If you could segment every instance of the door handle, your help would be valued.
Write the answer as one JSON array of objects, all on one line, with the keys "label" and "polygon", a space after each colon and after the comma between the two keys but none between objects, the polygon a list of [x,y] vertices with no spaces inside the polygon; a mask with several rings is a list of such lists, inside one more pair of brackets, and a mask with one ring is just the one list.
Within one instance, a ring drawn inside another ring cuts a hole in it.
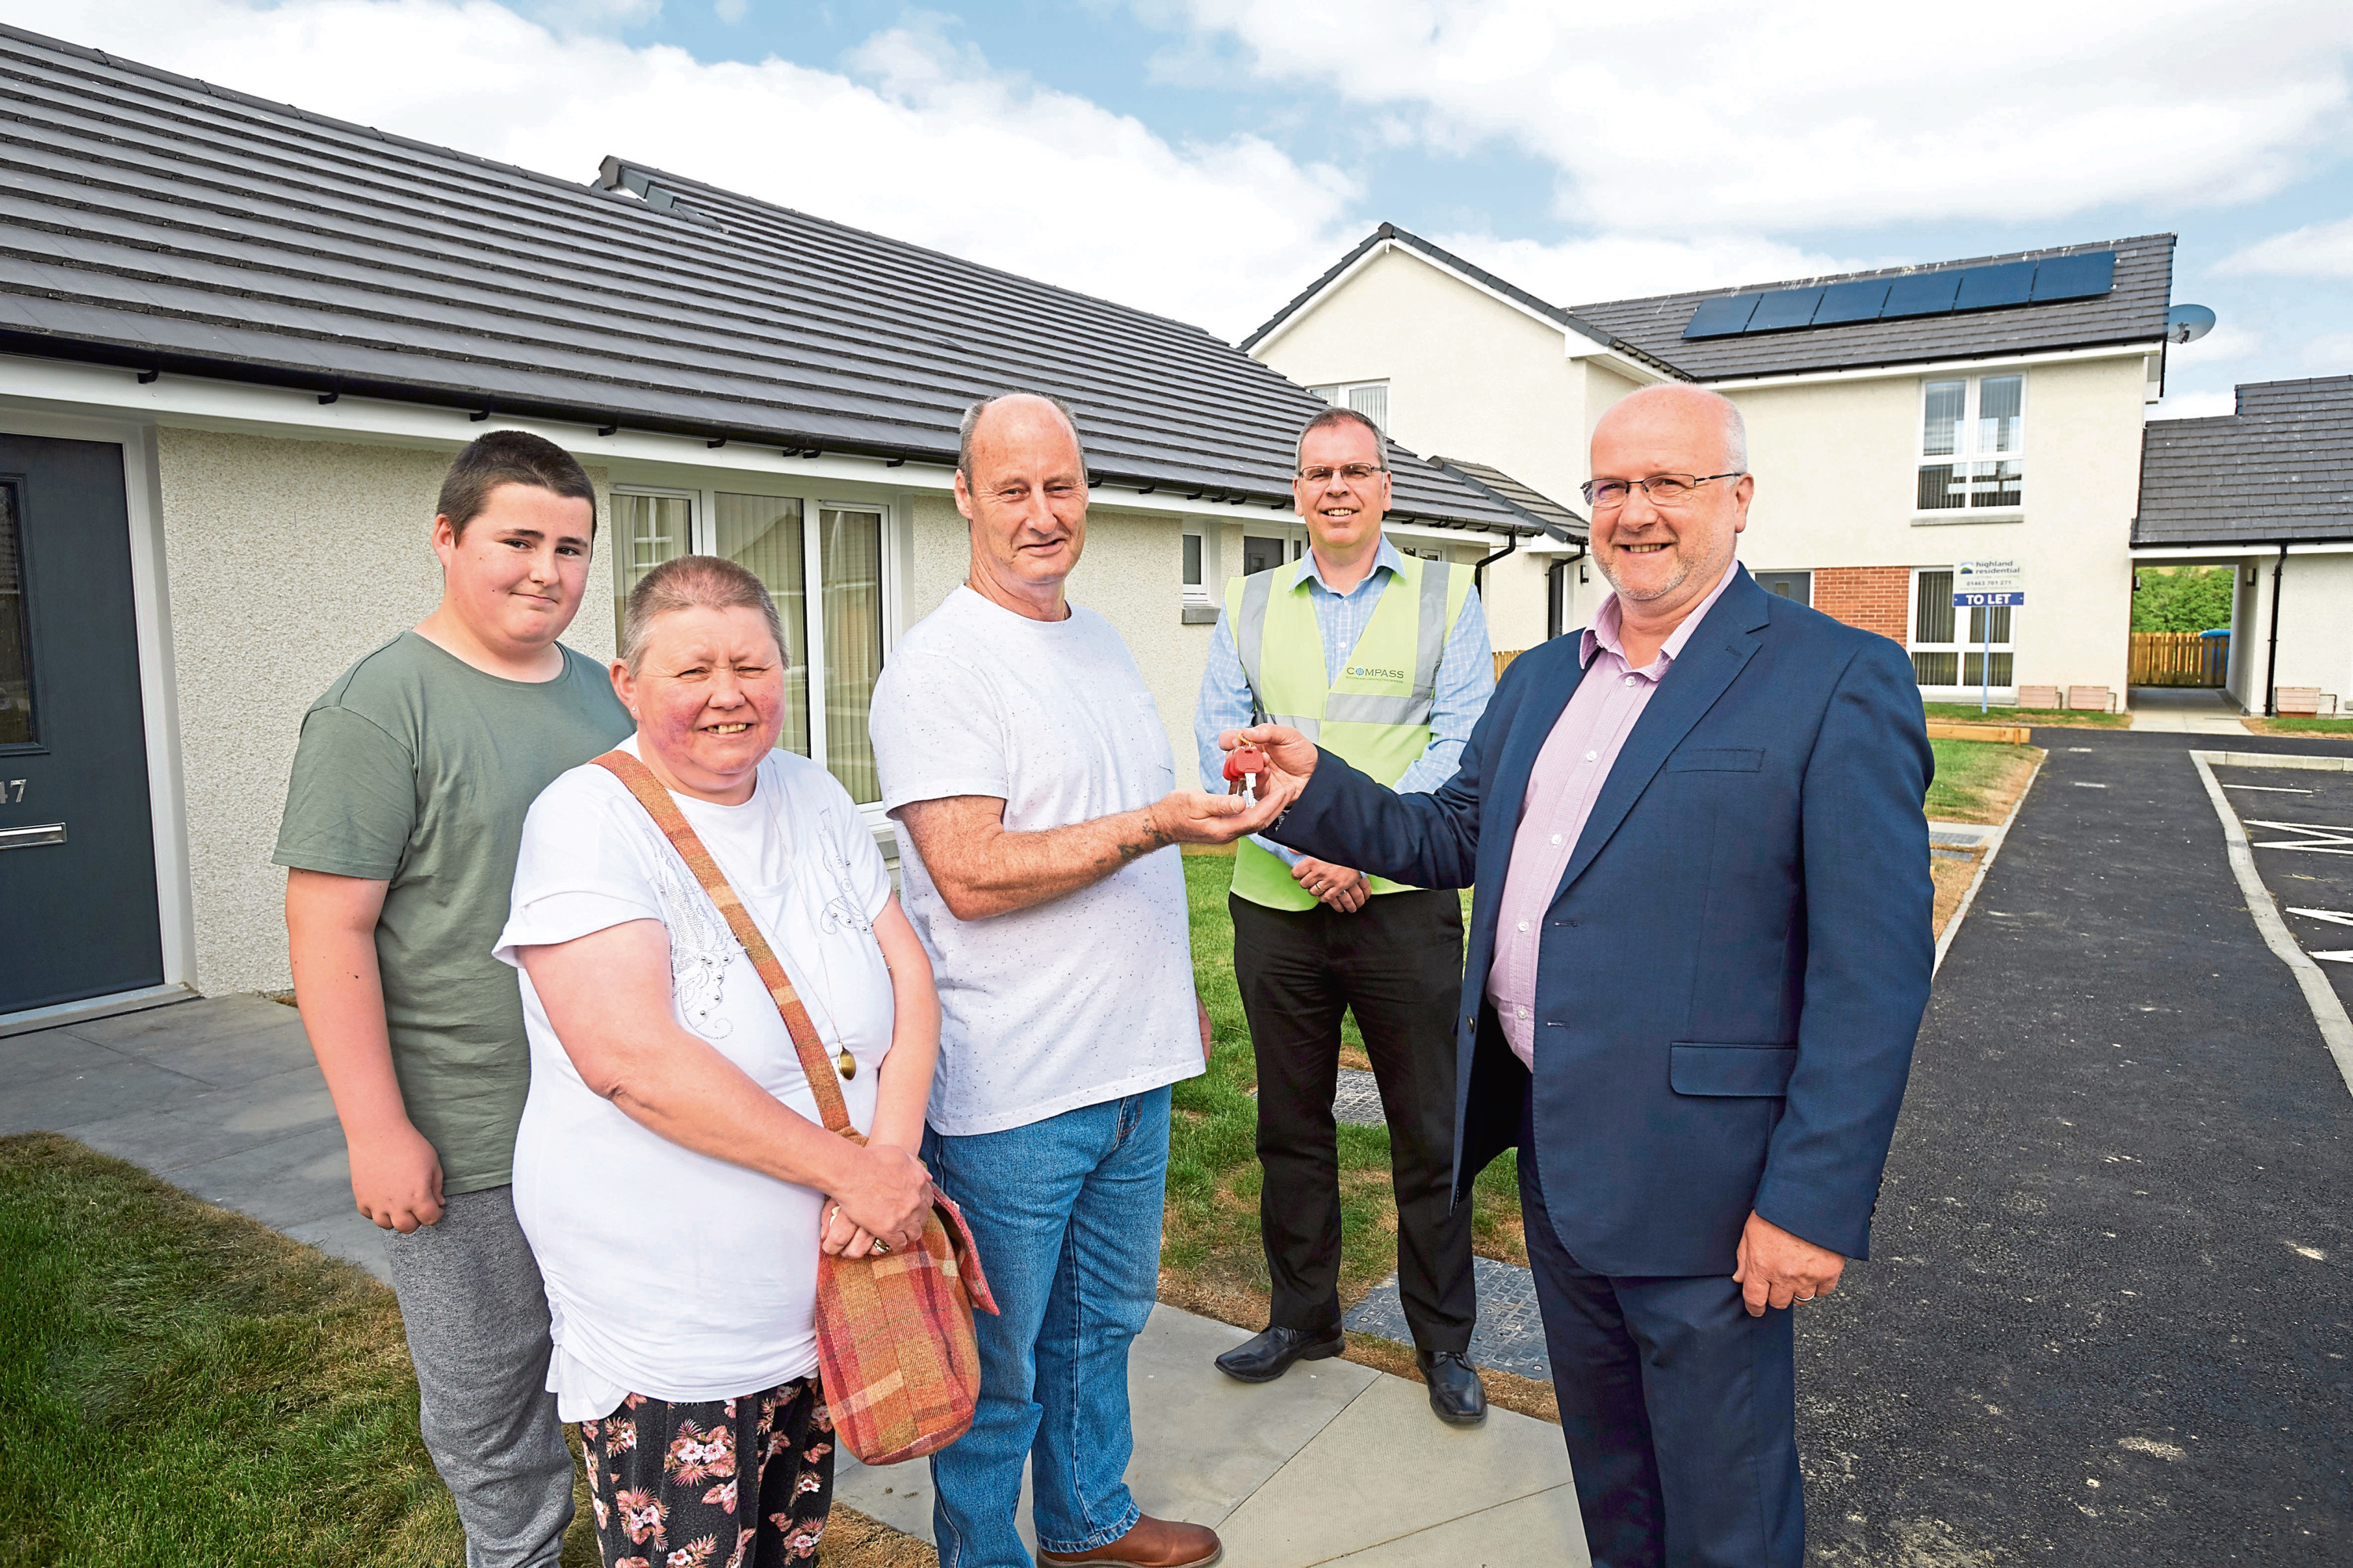
[{"label": "door handle", "polygon": [[61,844],[67,842],[67,832],[64,823],[57,823],[5,829],[0,829],[0,850],[14,849],[52,844]]}]

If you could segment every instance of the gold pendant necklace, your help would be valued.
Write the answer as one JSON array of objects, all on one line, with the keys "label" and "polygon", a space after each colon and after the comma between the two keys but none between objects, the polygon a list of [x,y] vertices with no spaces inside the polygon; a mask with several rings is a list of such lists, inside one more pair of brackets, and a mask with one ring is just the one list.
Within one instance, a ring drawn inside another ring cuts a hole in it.
[{"label": "gold pendant necklace", "polygon": [[857,1061],[846,1045],[840,1050],[838,1059],[838,1067],[844,1080],[854,1079],[857,1070]]}]

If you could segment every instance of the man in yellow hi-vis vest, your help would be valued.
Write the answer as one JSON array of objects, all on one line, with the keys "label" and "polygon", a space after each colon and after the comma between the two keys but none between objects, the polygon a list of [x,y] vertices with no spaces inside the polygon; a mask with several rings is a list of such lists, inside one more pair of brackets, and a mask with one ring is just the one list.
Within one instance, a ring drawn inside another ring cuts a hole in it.
[{"label": "man in yellow hi-vis vest", "polygon": [[[1258,1153],[1263,1169],[1261,1226],[1273,1291],[1268,1330],[1217,1359],[1220,1370],[1243,1382],[1271,1381],[1298,1361],[1336,1355],[1344,1345],[1337,1288],[1342,1235],[1334,1107],[1343,1013],[1355,1012],[1391,1134],[1401,1299],[1438,1416],[1459,1425],[1484,1419],[1484,1388],[1465,1358],[1475,1316],[1469,1206],[1453,1207],[1451,1188],[1455,1077],[1454,1016],[1463,972],[1460,901],[1455,891],[1411,889],[1250,838],[1239,842],[1231,894],[1237,977],[1251,1032],[1259,1082]],[[1391,488],[1381,431],[1361,414],[1335,407],[1312,419],[1300,439],[1294,498],[1313,546],[1304,558],[1230,581],[1203,678],[1195,723],[1205,789],[1222,776],[1219,731],[1263,721],[1298,727],[1371,777],[1399,790],[1432,790],[1445,782],[1494,688],[1488,637],[1471,567],[1403,556],[1382,534]]]}]

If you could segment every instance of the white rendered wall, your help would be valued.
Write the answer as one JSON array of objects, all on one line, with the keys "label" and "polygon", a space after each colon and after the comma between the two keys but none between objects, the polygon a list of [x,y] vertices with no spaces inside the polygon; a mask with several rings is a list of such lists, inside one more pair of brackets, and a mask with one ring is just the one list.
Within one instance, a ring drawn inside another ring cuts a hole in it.
[{"label": "white rendered wall", "polygon": [[[2025,505],[2014,521],[1918,521],[1915,516],[1921,374],[1725,389],[1747,421],[1757,493],[1740,554],[1754,571],[1872,566],[1947,567],[1960,559],[2015,557],[2025,566],[2029,599],[2013,622],[2017,680],[2023,684],[2106,684],[2122,698],[2127,675],[2131,570],[2128,529],[2137,507],[2143,380],[2139,355],[2026,366]],[[2005,374],[1999,363],[1970,366],[1970,375]]]},{"label": "white rendered wall", "polygon": [[[2299,555],[2290,552],[2279,588],[2279,639],[2276,680],[2278,687],[2316,687],[2339,698],[2339,711],[2353,709],[2353,554]],[[2252,706],[2259,714],[2263,707],[2263,669],[2270,631],[2267,602],[2264,621],[2253,630],[2248,642],[2254,679]],[[2266,563],[2261,571],[2267,595],[2271,567]]]}]

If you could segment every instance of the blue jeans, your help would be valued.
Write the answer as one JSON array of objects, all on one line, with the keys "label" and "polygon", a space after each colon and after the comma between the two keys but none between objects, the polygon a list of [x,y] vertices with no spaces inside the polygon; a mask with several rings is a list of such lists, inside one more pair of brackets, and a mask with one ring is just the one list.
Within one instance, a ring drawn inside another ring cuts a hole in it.
[{"label": "blue jeans", "polygon": [[942,1568],[1033,1568],[1015,1527],[1026,1456],[1031,1462],[1035,1531],[1045,1551],[1082,1552],[1120,1539],[1141,1517],[1123,1477],[1134,1448],[1128,1400],[1127,1353],[1155,1300],[1170,1122],[1170,1089],[1164,1087],[993,1133],[949,1138],[926,1129],[922,1153],[940,1188],[962,1205],[1001,1315],[976,1314],[983,1382],[970,1432],[930,1460],[935,1493],[934,1531]]}]

